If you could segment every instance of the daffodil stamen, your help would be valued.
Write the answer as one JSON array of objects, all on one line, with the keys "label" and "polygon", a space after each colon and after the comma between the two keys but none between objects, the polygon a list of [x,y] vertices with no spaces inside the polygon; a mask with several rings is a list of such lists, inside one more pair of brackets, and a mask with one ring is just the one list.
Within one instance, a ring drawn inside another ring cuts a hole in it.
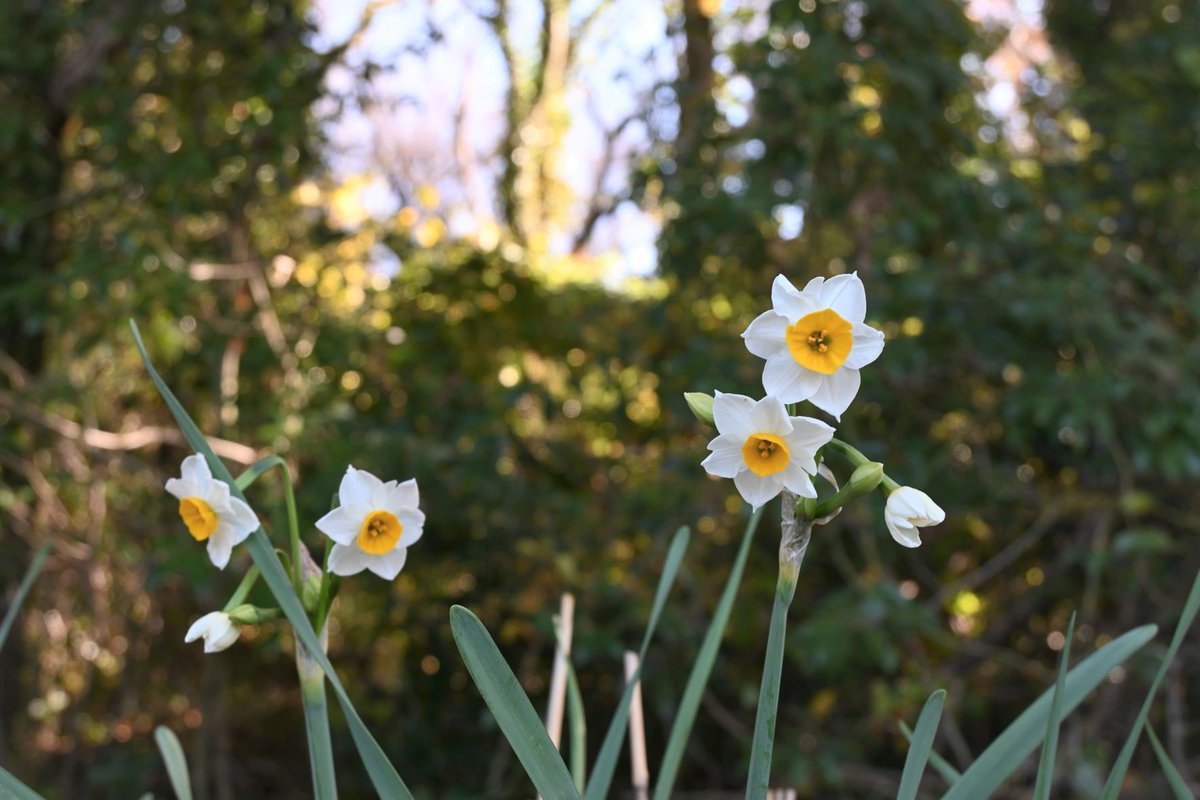
[{"label": "daffodil stamen", "polygon": [[218,524],[218,517],[209,504],[199,497],[188,496],[180,499],[178,511],[190,535],[197,541],[205,541],[215,532]]},{"label": "daffodil stamen", "polygon": [[358,546],[365,552],[372,555],[380,555],[390,552],[400,540],[404,527],[395,514],[385,510],[374,510],[364,519],[357,538]]},{"label": "daffodil stamen", "polygon": [[782,438],[773,434],[765,433],[755,433],[747,438],[742,450],[746,465],[758,476],[773,475],[783,470],[789,465],[790,455],[786,444]]},{"label": "daffodil stamen", "polygon": [[851,352],[853,341],[853,325],[832,309],[824,309],[803,316],[795,323],[787,327],[785,337],[789,352],[800,366],[821,374],[830,375],[837,371],[844,363]]}]

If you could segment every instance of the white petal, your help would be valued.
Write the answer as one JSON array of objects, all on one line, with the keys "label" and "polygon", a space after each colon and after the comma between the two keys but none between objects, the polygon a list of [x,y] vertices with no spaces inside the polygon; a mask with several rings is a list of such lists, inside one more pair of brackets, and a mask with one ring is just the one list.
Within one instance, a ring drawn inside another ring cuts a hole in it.
[{"label": "white petal", "polygon": [[792,432],[792,424],[783,403],[777,397],[769,395],[756,403],[750,414],[751,420],[758,432],[770,433],[785,437]]},{"label": "white petal", "polygon": [[202,485],[200,496],[218,516],[228,516],[232,513],[231,500],[232,496],[227,483],[213,479]]},{"label": "white petal", "polygon": [[369,558],[367,565],[371,572],[386,580],[393,580],[404,566],[407,556],[407,548],[398,547],[385,554]]},{"label": "white petal", "polygon": [[794,403],[808,399],[818,390],[823,376],[819,373],[803,368],[787,351],[767,359],[763,374],[763,385],[767,395],[777,397],[782,403]]},{"label": "white petal", "polygon": [[734,479],[735,485],[741,495],[755,510],[779,494],[783,487],[783,480],[780,473],[761,477],[748,470],[738,474]]},{"label": "white petal", "polygon": [[229,517],[229,523],[235,534],[235,544],[242,542],[260,526],[259,520],[249,505],[238,497],[230,497],[229,504],[230,508]]},{"label": "white petal", "polygon": [[[241,508],[219,516],[217,529],[212,536],[219,535],[228,540],[231,548],[243,542],[258,527],[257,520],[247,506],[236,498],[232,498],[234,502],[240,504]],[[252,520],[247,525],[247,519]]]},{"label": "white petal", "polygon": [[747,348],[753,355],[763,358],[768,358],[776,353],[786,349],[786,330],[788,326],[788,319],[772,310],[763,313],[753,321],[741,335],[745,342]]},{"label": "white petal", "polygon": [[365,514],[352,512],[346,505],[342,505],[329,512],[315,523],[316,527],[336,543],[340,545],[348,546],[353,544],[361,529]]},{"label": "white petal", "polygon": [[731,434],[721,434],[709,443],[708,448],[713,452],[703,460],[702,465],[708,474],[725,478],[733,478],[746,467],[742,453],[742,447],[745,442],[745,438],[740,438]]},{"label": "white petal", "polygon": [[819,308],[831,308],[845,319],[853,323],[861,323],[865,319],[866,309],[865,290],[862,281],[854,274],[840,274],[828,279],[819,288]]},{"label": "white petal", "polygon": [[356,547],[343,545],[334,543],[329,559],[329,571],[336,575],[345,576],[355,575],[367,567],[370,556]]},{"label": "white petal", "polygon": [[789,491],[801,497],[816,498],[818,495],[810,477],[806,474],[799,464],[793,461],[789,463],[785,469],[779,473],[784,487]]},{"label": "white petal", "polygon": [[228,628],[220,636],[215,636],[211,634],[205,639],[205,652],[208,653],[220,652],[228,648],[238,640],[240,636],[240,630],[236,625],[230,624]]},{"label": "white petal", "polygon": [[423,535],[423,528],[425,520],[425,514],[418,509],[402,509],[396,512],[398,519],[403,527],[401,536],[397,544],[397,548],[406,548],[417,542]]},{"label": "white petal", "polygon": [[821,288],[826,280],[822,275],[811,279],[804,287],[802,291],[805,294],[811,296],[814,302],[819,301]]},{"label": "white petal", "polygon": [[179,499],[198,496],[200,489],[198,485],[191,481],[174,478],[169,478],[165,485],[166,491],[170,494]]},{"label": "white petal", "polygon": [[861,379],[859,370],[843,367],[830,375],[823,375],[819,388],[809,399],[813,404],[830,414],[840,421],[840,417],[853,400],[859,390]]},{"label": "white petal", "polygon": [[197,484],[203,484],[213,480],[213,476],[204,456],[198,454],[194,454],[185,458],[181,465],[181,477],[185,480]]},{"label": "white petal", "polygon": [[189,628],[185,636],[185,643],[189,643],[205,635],[211,626],[218,621],[220,617],[225,616],[222,612],[211,612],[204,615],[193,623]]},{"label": "white petal", "polygon": [[831,440],[835,432],[834,428],[819,420],[804,416],[791,417],[793,431],[786,439],[791,461],[798,464],[809,476],[816,473],[815,455],[817,450]]},{"label": "white petal", "polygon": [[810,297],[796,289],[783,275],[779,275],[774,281],[772,287],[772,302],[774,311],[785,317],[789,324],[793,324],[800,318],[819,309],[815,302],[815,297]]},{"label": "white petal", "polygon": [[416,509],[419,505],[419,493],[416,480],[410,479],[396,485],[394,481],[389,483],[382,507],[395,513],[400,509]]},{"label": "white petal", "polygon": [[226,527],[219,522],[217,528],[207,540],[207,551],[212,562],[218,569],[224,569],[229,562],[234,544],[232,536]]},{"label": "white petal", "polygon": [[751,414],[755,406],[755,401],[746,396],[735,394],[727,394],[717,391],[714,398],[713,413],[714,421],[719,433],[735,435],[743,441],[755,431]]},{"label": "white petal", "polygon": [[364,515],[374,508],[372,500],[376,490],[382,488],[382,482],[372,474],[364,470],[358,470],[349,465],[339,487],[339,498],[341,506],[347,506],[351,511],[360,512]]},{"label": "white petal", "polygon": [[843,366],[855,369],[861,369],[876,360],[882,351],[885,343],[885,337],[881,331],[861,323],[855,323],[853,327],[853,338],[851,350]]},{"label": "white petal", "polygon": [[919,528],[897,521],[889,521],[887,526],[892,537],[895,541],[903,546],[911,548],[915,548],[921,545]]}]

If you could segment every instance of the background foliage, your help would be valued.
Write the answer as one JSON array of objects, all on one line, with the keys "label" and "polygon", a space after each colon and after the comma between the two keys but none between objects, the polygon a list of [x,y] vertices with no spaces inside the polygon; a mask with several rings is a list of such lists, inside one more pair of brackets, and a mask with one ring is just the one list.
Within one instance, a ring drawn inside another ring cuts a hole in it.
[{"label": "background foliage", "polygon": [[[344,45],[323,44],[307,3],[206,1],[92,3],[16,1],[0,13],[0,585],[10,597],[33,549],[49,539],[54,554],[0,662],[0,763],[53,798],[167,793],[150,732],[161,722],[180,732],[201,798],[308,796],[290,642],[268,627],[218,658],[182,644],[188,623],[224,601],[238,574],[216,574],[184,533],[160,488],[186,452],[137,361],[125,320],[137,318],[160,369],[233,463],[279,451],[298,475],[302,516],[320,516],[347,462],[387,477],[418,477],[430,522],[398,581],[347,580],[333,626],[330,651],[370,725],[416,793],[431,797],[523,796],[529,788],[471,685],[450,638],[447,607],[461,602],[481,615],[533,697],[543,698],[552,650],[550,615],[564,589],[578,594],[575,658],[594,730],[602,730],[620,688],[620,652],[640,638],[669,532],[686,523],[698,531],[644,674],[651,756],[660,751],[687,668],[727,573],[747,511],[728,482],[707,481],[698,465],[709,435],[681,402],[685,389],[759,392],[760,368],[736,336],[765,305],[771,280],[858,270],[889,345],[839,429],[904,482],[928,489],[949,515],[918,552],[900,550],[885,533],[878,501],[852,507],[814,540],[796,597],[778,729],[775,780],[808,796],[871,797],[897,786],[904,749],[894,721],[913,719],[934,687],[949,689],[938,747],[961,767],[1051,680],[1068,615],[1078,608],[1077,654],[1143,621],[1170,624],[1200,563],[1190,539],[1200,528],[1200,338],[1197,331],[1200,192],[1200,15],[1194,2],[1048,0],[1034,25],[950,0],[666,4],[664,37],[680,51],[678,67],[606,141],[636,145],[610,165],[623,179],[585,193],[567,181],[583,54],[612,45],[596,29],[618,2],[580,9],[552,0],[533,10],[543,34],[523,48],[508,4],[464,6],[512,67],[495,154],[478,158],[492,214],[472,229],[453,231],[447,206],[462,176],[420,181],[396,167],[387,180],[403,203],[396,215],[366,214],[330,160],[329,123],[368,95],[381,65],[351,55],[377,6]],[[776,523],[767,515],[683,768],[681,789],[741,788],[774,575]],[[1089,796],[1118,745],[1103,736],[1111,722],[1131,720],[1148,676],[1137,661],[1064,725],[1062,796]],[[609,264],[597,232],[628,205],[662,226],[656,275],[599,282]],[[1194,764],[1193,677],[1172,671],[1159,728],[1177,765]],[[1151,752],[1136,755],[1127,796],[1163,796]],[[346,797],[369,790],[338,730]],[[999,114],[987,63],[1006,70],[1015,101]],[[250,494],[268,519],[280,498],[267,479]],[[432,60],[441,40],[432,21],[416,57]],[[330,88],[334,69],[357,76],[350,89]]]}]

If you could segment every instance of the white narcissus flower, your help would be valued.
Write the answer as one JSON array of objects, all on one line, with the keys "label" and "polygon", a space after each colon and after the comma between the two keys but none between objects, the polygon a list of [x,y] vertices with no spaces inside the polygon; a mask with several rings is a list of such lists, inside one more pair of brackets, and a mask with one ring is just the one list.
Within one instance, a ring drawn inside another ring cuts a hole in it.
[{"label": "white narcissus flower", "polygon": [[778,398],[770,396],[758,401],[742,395],[715,392],[713,419],[719,433],[707,446],[713,452],[701,463],[709,474],[733,479],[741,496],[756,509],[786,489],[799,496],[815,498],[817,493],[810,477],[817,473],[816,451],[832,439],[834,429],[825,423],[808,417],[789,417],[783,404]]},{"label": "white narcissus flower", "polygon": [[185,636],[185,642],[190,643],[203,636],[204,642],[204,649],[207,654],[225,650],[240,638],[240,629],[225,612],[212,612],[203,616],[191,626]]},{"label": "white narcissus flower", "polygon": [[777,396],[783,404],[807,400],[839,419],[856,395],[860,385],[859,370],[874,361],[885,346],[883,333],[864,324],[866,309],[865,289],[856,273],[838,275],[828,279],[814,278],[800,291],[780,274],[772,285],[772,308],[755,319],[742,334],[749,352],[766,360],[763,376],[763,385],[768,396]]},{"label": "white narcissus flower", "polygon": [[940,524],[945,519],[945,513],[926,493],[912,487],[902,486],[892,491],[887,497],[884,515],[887,526],[893,538],[900,544],[906,547],[915,548],[921,545],[919,528]]},{"label": "white narcissus flower", "polygon": [[354,575],[366,569],[387,580],[395,578],[405,564],[408,548],[422,536],[425,514],[418,508],[419,494],[415,478],[399,483],[392,481],[385,483],[370,473],[349,466],[339,486],[339,507],[328,513],[315,524],[317,528],[335,542],[329,558],[329,570],[335,574],[345,576]]},{"label": "white narcissus flower", "polygon": [[231,495],[228,483],[214,479],[203,455],[194,454],[184,459],[181,466],[181,478],[170,478],[164,488],[179,500],[178,512],[192,537],[199,541],[206,541],[208,553],[213,564],[222,570],[228,564],[233,547],[243,541],[259,527],[260,523],[251,508],[242,500]]}]

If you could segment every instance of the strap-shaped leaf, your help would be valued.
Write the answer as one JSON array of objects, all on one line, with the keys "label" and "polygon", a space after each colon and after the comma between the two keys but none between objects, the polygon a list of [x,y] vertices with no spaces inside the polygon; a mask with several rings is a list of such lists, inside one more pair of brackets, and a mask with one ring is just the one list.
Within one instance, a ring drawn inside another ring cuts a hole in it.
[{"label": "strap-shaped leaf", "polygon": [[1071,642],[1073,638],[1076,615],[1072,613],[1059,663],[1052,703],[1043,743],[1034,795],[1034,800],[1049,800],[1055,766],[1058,735],[1062,718],[1062,703],[1066,674],[1069,661]]},{"label": "strap-shaped leaf", "polygon": [[753,512],[747,524],[737,556],[689,676],[674,719],[659,771],[659,778],[655,787],[654,800],[669,800],[692,727],[698,712],[703,693],[711,674],[744,571],[754,534],[765,506]]},{"label": "strap-shaped leaf", "polygon": [[14,800],[45,800],[39,794],[21,782],[15,776],[0,767],[0,796],[7,800],[11,797]]},{"label": "strap-shaped leaf", "polygon": [[476,685],[501,729],[540,795],[547,798],[580,798],[571,776],[527,696],[486,629],[477,617],[465,607],[455,605],[451,609],[450,616],[453,635],[460,652]]},{"label": "strap-shaped leaf", "polygon": [[192,795],[190,781],[190,775],[183,749],[176,735],[171,729],[160,725],[155,729],[155,739],[166,769],[168,777],[176,796],[177,800],[192,800]]},{"label": "strap-shaped leaf", "polygon": [[[983,800],[991,795],[1040,743],[1051,708],[1053,692],[1052,688],[1046,691],[1017,718],[978,758],[944,796],[942,800]],[[1111,670],[1122,663],[1151,640],[1157,632],[1156,626],[1148,625],[1131,630],[1106,645],[1068,672],[1063,699],[1063,716],[1069,714],[1097,686],[1105,679]]]},{"label": "strap-shaped leaf", "polygon": [[1193,583],[1167,653],[1161,663],[1137,717],[1112,769],[1104,787],[1103,800],[1116,800],[1138,741],[1145,724],[1156,693],[1200,607],[1200,573],[1198,573]]},{"label": "strap-shaped leaf", "polygon": [[26,572],[0,625],[0,648],[2,650],[21,607],[43,567],[52,544],[48,541],[36,551]]},{"label": "strap-shaped leaf", "polygon": [[[947,761],[935,751],[931,750],[929,754],[929,764],[943,779],[948,785],[952,785],[961,778],[961,773]],[[911,745],[914,738],[914,733],[905,722],[899,721],[899,727],[900,731]]]},{"label": "strap-shaped leaf", "polygon": [[931,694],[921,712],[911,743],[902,775],[900,787],[897,796],[897,800],[914,800],[930,754],[942,711],[946,694],[945,690],[939,689]]},{"label": "strap-shaped leaf", "polygon": [[658,585],[650,617],[639,652],[637,667],[627,683],[592,770],[592,776],[587,787],[586,800],[603,800],[608,797],[613,775],[625,737],[633,690],[639,681],[647,650],[656,628],[668,595],[674,582],[690,539],[690,530],[685,526],[678,530],[672,540]]},{"label": "strap-shaped leaf", "polygon": [[573,665],[568,659],[567,668],[567,698],[568,720],[571,740],[570,759],[570,768],[577,790],[582,794],[586,785],[586,722],[585,711],[581,692]]},{"label": "strap-shaped leaf", "polygon": [[[325,654],[281,563],[264,531],[260,527],[246,541],[246,548],[261,571],[264,579],[298,638],[326,674],[342,708],[354,742],[376,792],[383,798],[411,799],[411,794],[395,769],[360,717],[329,660]],[[201,432],[152,364],[135,323],[131,322],[134,339],[150,377],[175,418],[185,438],[195,451],[205,456],[214,476],[229,484],[231,494],[243,500],[244,496],[224,464],[215,455]]]},{"label": "strap-shaped leaf", "polygon": [[1146,732],[1166,778],[1171,788],[1176,800],[1196,800],[1195,796],[1155,733],[1152,727],[1146,725]]}]

